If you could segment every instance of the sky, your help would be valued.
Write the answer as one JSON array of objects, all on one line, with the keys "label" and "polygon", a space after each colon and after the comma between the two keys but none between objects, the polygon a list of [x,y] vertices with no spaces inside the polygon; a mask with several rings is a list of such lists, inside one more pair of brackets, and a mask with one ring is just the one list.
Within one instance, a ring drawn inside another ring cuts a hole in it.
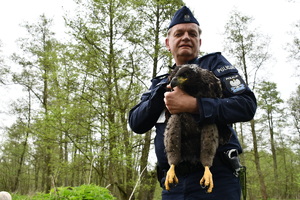
[{"label": "sky", "polygon": [[[222,34],[224,31],[224,27],[229,18],[231,11],[235,9],[239,11],[244,15],[250,16],[254,19],[253,24],[262,34],[270,36],[271,40],[269,50],[273,57],[271,63],[267,63],[262,70],[267,80],[277,83],[277,87],[283,99],[288,99],[292,93],[300,83],[299,78],[292,76],[296,73],[295,63],[288,62],[287,53],[284,49],[287,43],[291,41],[291,36],[287,35],[291,29],[293,24],[300,19],[300,0],[211,0],[207,1],[201,0],[183,0],[186,4],[194,13],[200,24],[202,31],[203,29],[201,51],[206,52],[210,52],[223,51],[224,47],[223,44],[224,38]],[[0,0],[0,39],[2,42],[2,46],[0,54],[7,57],[17,50],[16,40],[21,37],[25,33],[25,29],[19,26],[22,23],[27,22],[34,23],[38,21],[40,15],[44,13],[49,18],[53,18],[55,31],[58,38],[64,38],[64,26],[62,16],[67,12],[72,12],[74,8],[73,0]],[[10,101],[16,97],[16,92],[9,87],[0,86],[0,123],[0,127],[5,121],[2,116],[1,111]],[[229,56],[224,54],[225,57]]]},{"label": "sky", "polygon": [[[287,43],[292,41],[292,37],[288,33],[291,31],[293,24],[300,20],[300,0],[246,0],[225,0],[227,1],[217,0],[204,1],[202,0],[185,0],[187,6],[194,12],[195,16],[198,20],[203,31],[202,38],[202,45],[201,50],[205,52],[223,51],[224,47],[222,44],[224,40],[224,36],[221,35],[225,31],[224,27],[230,16],[231,11],[235,9],[239,11],[243,14],[253,18],[252,25],[257,28],[260,33],[269,36],[271,39],[268,49],[272,56],[269,62],[265,64],[261,72],[267,81],[271,81],[277,83],[277,87],[283,99],[288,99],[293,91],[296,91],[296,87],[300,84],[299,77],[298,78],[294,76],[296,71],[295,63],[290,62],[288,59],[288,54],[285,49]],[[225,57],[230,56],[225,54]]]}]

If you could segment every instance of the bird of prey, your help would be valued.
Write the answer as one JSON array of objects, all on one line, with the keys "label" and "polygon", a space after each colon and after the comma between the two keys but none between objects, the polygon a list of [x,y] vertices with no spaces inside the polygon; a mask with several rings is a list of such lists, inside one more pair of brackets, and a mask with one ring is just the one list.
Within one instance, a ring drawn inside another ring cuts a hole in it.
[{"label": "bird of prey", "polygon": [[[174,184],[179,183],[175,173],[175,167],[181,162],[187,162],[194,164],[201,162],[204,168],[204,174],[200,181],[200,185],[208,188],[207,191],[208,193],[212,192],[213,186],[213,182],[212,175],[209,168],[212,166],[214,156],[219,145],[229,138],[229,136],[223,138],[219,136],[217,125],[215,123],[209,124],[198,124],[192,114],[188,113],[170,114],[166,109],[166,117],[167,123],[164,135],[164,139],[165,149],[170,167],[166,175],[165,186],[166,190],[170,190],[169,184]],[[171,88],[178,87],[188,94],[196,98],[222,98],[222,88],[220,80],[210,71],[202,68],[195,64],[187,64],[185,65],[177,66],[169,76],[169,80]]]}]

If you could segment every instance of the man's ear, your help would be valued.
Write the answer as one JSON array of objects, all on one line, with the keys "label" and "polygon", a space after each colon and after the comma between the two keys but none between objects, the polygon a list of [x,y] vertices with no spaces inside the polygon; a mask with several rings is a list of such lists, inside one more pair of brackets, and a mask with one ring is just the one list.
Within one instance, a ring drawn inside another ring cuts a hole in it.
[{"label": "man's ear", "polygon": [[166,49],[167,47],[168,51],[170,51],[169,40],[167,37],[165,40]]},{"label": "man's ear", "polygon": [[200,37],[199,42],[199,47],[201,47],[202,41]]}]

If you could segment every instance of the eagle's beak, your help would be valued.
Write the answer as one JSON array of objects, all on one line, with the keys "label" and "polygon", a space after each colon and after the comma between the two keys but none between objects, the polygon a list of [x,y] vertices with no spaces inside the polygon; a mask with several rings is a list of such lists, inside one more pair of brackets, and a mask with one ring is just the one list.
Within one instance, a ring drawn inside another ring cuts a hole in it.
[{"label": "eagle's beak", "polygon": [[170,85],[172,89],[177,86],[183,84],[187,79],[188,78],[180,77],[173,77],[170,83]]}]

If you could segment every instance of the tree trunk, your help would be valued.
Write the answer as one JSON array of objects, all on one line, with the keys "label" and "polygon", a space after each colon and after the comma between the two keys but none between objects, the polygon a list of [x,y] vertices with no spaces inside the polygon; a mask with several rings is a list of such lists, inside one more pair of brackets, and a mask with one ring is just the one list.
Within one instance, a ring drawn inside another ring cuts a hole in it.
[{"label": "tree trunk", "polygon": [[[241,121],[239,124],[239,128],[240,132],[239,130],[240,133],[238,134],[240,142],[241,142],[242,149],[244,149],[246,145],[245,144],[244,139],[243,124]],[[241,154],[240,157],[241,163],[244,164],[245,164],[245,161],[244,154]],[[237,128],[235,123],[234,126],[234,127],[237,133],[238,133]]]},{"label": "tree trunk", "polygon": [[260,160],[258,151],[257,138],[255,128],[255,121],[253,118],[250,122],[251,126],[251,130],[253,139],[253,144],[254,156],[256,169],[259,179],[260,187],[262,198],[263,200],[267,200],[268,197],[264,180],[264,178],[260,165]]},{"label": "tree trunk", "polygon": [[[270,137],[271,149],[273,162],[274,178],[275,183],[278,183],[278,178],[277,161],[276,150],[274,138],[274,134],[273,125],[272,114],[270,113],[268,113],[268,117],[269,127]],[[279,190],[275,189],[277,191],[274,191],[275,193]],[[277,187],[277,184],[276,185]]]},{"label": "tree trunk", "polygon": [[[149,154],[151,142],[151,130],[147,132],[146,132],[144,137],[144,141],[141,158],[140,163],[140,173],[144,172],[143,173],[141,176],[141,181],[140,185],[141,185],[139,192],[138,198],[136,199],[150,200],[154,199],[153,198],[155,187],[156,174],[154,173],[155,176],[153,178],[153,172],[148,172],[147,167]],[[154,181],[154,185],[153,183]]]},{"label": "tree trunk", "polygon": [[19,185],[19,181],[21,174],[24,161],[26,152],[27,152],[27,146],[28,142],[29,132],[31,121],[31,93],[29,89],[28,90],[28,115],[27,126],[25,130],[25,138],[22,147],[22,152],[20,158],[19,164],[16,177],[15,179],[15,183],[12,188],[12,192],[17,192]]}]

